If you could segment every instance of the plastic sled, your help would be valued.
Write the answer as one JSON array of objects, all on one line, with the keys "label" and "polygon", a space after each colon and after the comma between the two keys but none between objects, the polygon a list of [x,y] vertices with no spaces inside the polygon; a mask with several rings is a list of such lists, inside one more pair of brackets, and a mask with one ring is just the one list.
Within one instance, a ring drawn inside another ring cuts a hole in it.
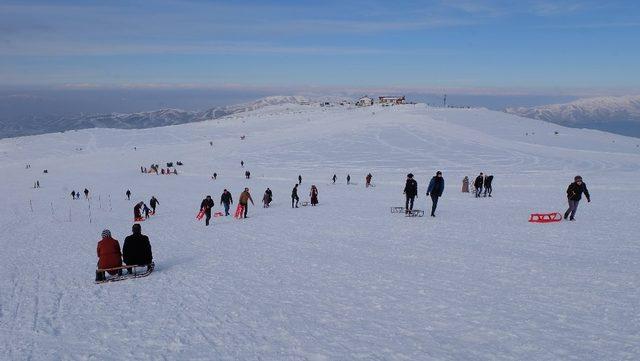
[{"label": "plastic sled", "polygon": [[238,204],[236,211],[234,215],[234,218],[239,219],[243,217],[244,213],[244,206],[240,204]]},{"label": "plastic sled", "polygon": [[[150,265],[127,265],[113,268],[103,269],[97,269],[96,272],[102,272],[105,274],[105,278],[102,280],[96,280],[95,283],[98,284],[120,281],[133,278],[140,278],[145,277],[149,275],[153,272],[155,265],[153,261]],[[105,273],[108,271],[117,271],[122,270],[122,275],[116,275],[112,276]],[[132,269],[132,273],[130,275],[126,270],[130,268]]]},{"label": "plastic sled", "polygon": [[204,216],[205,212],[202,208],[196,216],[196,220],[201,220]]},{"label": "plastic sled", "polygon": [[544,223],[559,222],[563,219],[561,214],[557,212],[552,212],[554,213],[534,213],[530,215],[529,222],[536,223]]},{"label": "plastic sled", "polygon": [[141,217],[137,218],[134,218],[134,222],[141,222],[145,220],[145,218]]},{"label": "plastic sled", "polygon": [[405,209],[404,207],[390,207],[391,213],[402,213],[406,210]]},{"label": "plastic sled", "polygon": [[424,211],[422,210],[415,209],[408,211],[405,215],[408,217],[423,217],[424,215]]},{"label": "plastic sled", "polygon": [[216,217],[220,217],[224,215],[223,212],[221,212],[217,211],[219,212],[215,212],[213,216]]}]

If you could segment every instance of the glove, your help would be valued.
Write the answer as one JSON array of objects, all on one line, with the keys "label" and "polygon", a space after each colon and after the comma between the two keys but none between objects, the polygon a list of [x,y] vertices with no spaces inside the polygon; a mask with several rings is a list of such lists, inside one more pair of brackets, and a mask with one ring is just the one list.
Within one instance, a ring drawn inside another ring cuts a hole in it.
[{"label": "glove", "polygon": [[429,196],[430,195],[428,191],[426,194],[426,196]]},{"label": "glove", "polygon": [[590,203],[590,198],[587,199],[588,203]]}]

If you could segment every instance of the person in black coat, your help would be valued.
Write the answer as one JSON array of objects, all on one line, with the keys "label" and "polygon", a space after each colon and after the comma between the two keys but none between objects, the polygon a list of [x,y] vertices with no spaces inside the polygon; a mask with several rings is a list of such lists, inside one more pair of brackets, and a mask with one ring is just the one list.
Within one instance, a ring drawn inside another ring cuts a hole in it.
[{"label": "person in black coat", "polygon": [[484,178],[484,196],[485,198],[488,194],[488,197],[492,197],[492,181],[494,176],[493,175],[489,175]]},{"label": "person in black coat", "polygon": [[155,196],[152,196],[151,200],[150,198],[150,205],[152,209],[152,214],[155,214],[157,205],[159,205],[159,202]]},{"label": "person in black coat", "polygon": [[302,180],[302,176],[300,174],[298,177],[298,184],[301,184]]},{"label": "person in black coat", "polygon": [[431,217],[435,217],[435,210],[436,210],[439,197],[442,196],[444,189],[445,184],[442,175],[441,171],[437,171],[436,175],[430,181],[426,195],[431,196],[432,202]]},{"label": "person in black coat", "polygon": [[[298,184],[295,184],[292,190],[291,199],[292,197],[292,208],[298,208],[299,197],[297,192],[298,188]],[[294,205],[295,202],[295,207]]]},{"label": "person in black coat", "polygon": [[[148,269],[152,267],[151,265],[153,260],[151,247],[148,236],[141,234],[141,225],[136,223],[132,227],[132,235],[126,237],[123,246],[123,260],[126,265],[148,265]],[[129,268],[127,272],[131,273],[133,269]]]},{"label": "person in black coat", "polygon": [[585,183],[582,180],[581,176],[574,177],[574,182],[569,185],[567,191],[567,195],[569,207],[564,214],[565,221],[569,216],[571,221],[575,221],[575,214],[577,210],[578,204],[581,199],[583,192],[589,203],[590,201],[590,195],[587,188]]},{"label": "person in black coat", "polygon": [[418,186],[417,182],[413,178],[413,174],[409,173],[407,176],[405,187],[403,192],[406,197],[405,208],[405,212],[408,213],[413,209],[414,200],[417,196],[418,190]]},{"label": "person in black coat", "polygon": [[476,178],[474,182],[475,192],[475,197],[478,198],[482,192],[482,190],[484,182],[484,177],[482,171]]},{"label": "person in black coat", "polygon": [[125,194],[126,194],[128,200],[130,200],[131,193],[132,192],[128,189]]},{"label": "person in black coat", "polygon": [[205,225],[208,226],[211,218],[211,211],[214,206],[214,202],[211,197],[210,195],[207,195],[205,199],[202,200],[200,207],[201,210],[204,210],[206,218],[205,221]]},{"label": "person in black coat", "polygon": [[229,212],[230,206],[233,202],[232,196],[230,192],[226,189],[224,189],[223,193],[222,193],[220,201],[223,205],[225,210],[225,216],[230,216]]}]

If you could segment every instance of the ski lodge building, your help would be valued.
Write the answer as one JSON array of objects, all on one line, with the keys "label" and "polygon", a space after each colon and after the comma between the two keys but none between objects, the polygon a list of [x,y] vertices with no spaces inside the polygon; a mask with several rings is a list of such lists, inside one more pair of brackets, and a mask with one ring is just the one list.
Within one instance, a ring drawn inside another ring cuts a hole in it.
[{"label": "ski lodge building", "polygon": [[365,95],[356,101],[355,104],[357,106],[363,107],[365,106],[369,106],[373,105],[374,101],[373,99]]},{"label": "ski lodge building", "polygon": [[383,105],[390,105],[405,104],[405,96],[380,96],[379,99],[379,103]]}]

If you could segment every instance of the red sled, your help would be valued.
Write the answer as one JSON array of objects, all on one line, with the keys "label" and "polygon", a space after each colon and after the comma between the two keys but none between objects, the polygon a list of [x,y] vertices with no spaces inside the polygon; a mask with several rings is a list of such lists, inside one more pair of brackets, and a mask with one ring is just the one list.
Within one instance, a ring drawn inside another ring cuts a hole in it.
[{"label": "red sled", "polygon": [[529,222],[536,223],[542,223],[559,222],[563,219],[561,214],[557,212],[552,212],[554,213],[535,213],[530,215],[530,217]]},{"label": "red sled", "polygon": [[238,204],[234,217],[234,218],[239,219],[243,217],[244,213],[244,206],[240,204]]},{"label": "red sled", "polygon": [[202,208],[196,216],[196,220],[201,220],[204,216],[205,212],[204,208],[203,210]]},{"label": "red sled", "polygon": [[139,218],[134,218],[134,222],[141,222],[145,220],[145,219],[141,217]]}]

